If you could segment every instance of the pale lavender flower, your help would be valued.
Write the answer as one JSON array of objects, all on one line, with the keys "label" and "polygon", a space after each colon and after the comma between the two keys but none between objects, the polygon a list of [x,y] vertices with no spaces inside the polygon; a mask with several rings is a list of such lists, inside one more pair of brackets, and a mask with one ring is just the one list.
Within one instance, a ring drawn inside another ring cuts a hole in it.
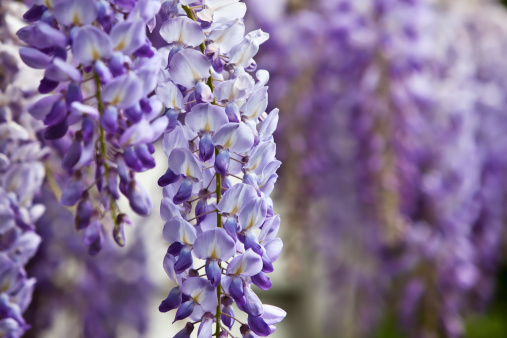
[{"label": "pale lavender flower", "polygon": [[[45,6],[37,3],[24,16],[32,24],[19,30],[17,36],[29,46],[21,50],[22,59],[29,66],[45,70],[44,77],[40,83],[39,93],[55,93],[42,98],[31,106],[29,112],[47,126],[43,134],[48,146],[61,154],[63,172],[68,176],[61,198],[62,205],[69,206],[79,205],[75,226],[85,232],[85,244],[94,246],[89,253],[96,253],[101,250],[102,231],[85,230],[90,224],[99,228],[112,229],[115,240],[121,231],[118,219],[121,214],[116,202],[122,194],[128,198],[132,210],[141,215],[148,215],[152,207],[150,196],[136,180],[135,173],[154,168],[153,144],[168,127],[169,119],[162,114],[162,104],[152,93],[155,88],[160,59],[146,37],[146,26],[151,27],[160,6],[159,1],[145,0],[126,2],[108,1],[71,1],[62,1]],[[90,201],[95,199],[101,202],[90,209]],[[123,237],[118,244],[125,245]]]},{"label": "pale lavender flower", "polygon": [[[251,288],[251,284],[258,284],[263,289],[269,289],[271,284],[266,274],[271,272],[282,248],[282,242],[277,237],[279,218],[273,214],[270,196],[280,162],[275,157],[276,147],[271,137],[278,121],[278,109],[267,115],[267,83],[269,76],[266,71],[261,70],[256,73],[257,81],[249,74],[257,68],[253,58],[269,36],[260,30],[246,34],[242,21],[246,8],[245,4],[234,0],[225,2],[209,0],[192,3],[180,0],[181,9],[170,10],[163,5],[167,12],[158,14],[165,19],[152,38],[160,44],[159,53],[167,56],[159,75],[159,83],[155,92],[166,108],[168,117],[173,121],[163,141],[164,150],[168,158],[168,170],[158,181],[164,188],[164,198],[161,205],[161,215],[165,222],[164,237],[170,244],[163,265],[169,277],[178,284],[161,304],[159,310],[165,312],[177,308],[175,320],[190,319],[201,322],[198,331],[198,337],[224,336],[237,320],[221,314],[234,315],[233,303],[249,315],[249,322],[240,331],[266,337],[274,332],[274,324],[284,317],[285,313],[276,307],[281,318],[270,322],[262,304]],[[189,322],[175,337],[188,337],[194,328]]]},{"label": "pale lavender flower", "polygon": [[35,254],[41,241],[39,235],[35,233],[35,223],[45,211],[44,206],[35,201],[46,173],[41,159],[47,154],[37,139],[36,134],[38,126],[27,113],[26,109],[30,101],[36,95],[36,90],[26,83],[27,78],[35,75],[24,67],[17,54],[19,47],[7,25],[3,25],[4,18],[9,16],[9,20],[16,20],[16,13],[9,11],[10,1],[0,3],[0,62],[1,66],[0,85],[0,282],[2,286],[0,294],[0,336],[16,338],[21,337],[30,326],[25,320],[23,315],[32,300],[32,293],[36,280],[25,271],[25,266]]}]

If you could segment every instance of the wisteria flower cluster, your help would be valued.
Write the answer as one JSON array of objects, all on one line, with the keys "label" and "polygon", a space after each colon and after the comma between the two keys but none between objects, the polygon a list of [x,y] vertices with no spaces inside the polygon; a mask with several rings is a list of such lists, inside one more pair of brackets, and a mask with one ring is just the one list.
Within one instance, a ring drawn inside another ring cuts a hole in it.
[{"label": "wisteria flower cluster", "polygon": [[33,24],[18,30],[17,37],[28,45],[20,50],[21,57],[26,64],[34,68],[46,70],[38,88],[41,94],[54,93],[42,98],[28,109],[30,114],[47,125],[42,135],[51,147],[63,153],[61,165],[68,178],[61,196],[61,204],[68,207],[76,206],[76,228],[84,231],[84,241],[92,254],[98,253],[102,246],[102,226],[113,225],[113,237],[121,247],[125,244],[123,225],[130,223],[128,219],[118,208],[117,203],[121,193],[128,198],[133,211],[141,215],[149,214],[152,204],[150,197],[142,186],[136,181],[135,173],[155,167],[153,142],[165,131],[169,121],[166,116],[161,116],[162,106],[156,96],[150,96],[156,85],[160,59],[146,36],[146,26],[154,27],[154,17],[161,5],[157,0],[124,1],[64,0],[36,2],[24,15],[25,20]]},{"label": "wisteria flower cluster", "polygon": [[[215,322],[215,336],[227,336],[236,321],[233,304],[248,314],[248,323],[241,323],[240,332],[244,337],[267,336],[275,331],[274,325],[285,317],[285,312],[277,307],[262,304],[251,288],[252,284],[266,290],[272,286],[268,276],[282,249],[282,242],[277,236],[280,223],[270,198],[280,163],[275,157],[276,147],[272,137],[278,121],[278,109],[266,114],[268,73],[262,70],[256,71],[256,81],[251,74],[257,67],[253,58],[268,35],[260,30],[246,34],[242,20],[247,6],[237,0],[175,1],[141,0],[134,1],[55,0],[36,1],[23,18],[32,24],[17,31],[17,37],[27,45],[20,49],[20,57],[30,67],[45,71],[37,91],[44,96],[27,109],[31,115],[45,125],[40,139],[53,151],[49,158],[61,161],[61,170],[52,166],[48,182],[55,194],[59,196],[59,186],[65,186],[59,198],[62,205],[74,211],[76,228],[84,232],[83,240],[91,255],[96,255],[103,247],[105,229],[112,228],[114,240],[121,246],[125,245],[124,225],[131,222],[116,204],[122,193],[127,198],[133,211],[140,215],[148,215],[152,206],[150,196],[136,179],[136,173],[154,168],[154,142],[164,133],[163,147],[168,159],[168,170],[157,182],[165,189],[160,213],[165,222],[163,237],[171,243],[164,261],[166,272],[178,285],[160,306],[162,312],[177,308],[176,320],[193,319],[177,337],[189,336],[195,323],[200,322],[199,337],[211,337]],[[194,261],[202,261],[202,268],[194,267]],[[151,43],[163,44],[156,50]]]},{"label": "wisteria flower cluster", "polygon": [[[169,277],[178,284],[161,304],[159,310],[165,312],[177,308],[175,320],[192,319],[176,337],[189,337],[195,323],[199,322],[199,337],[223,336],[232,335],[229,331],[237,321],[243,337],[267,336],[274,332],[274,324],[283,319],[285,312],[277,307],[262,304],[251,288],[252,284],[266,291],[272,286],[267,274],[273,271],[273,264],[280,255],[282,244],[277,235],[280,223],[278,216],[273,214],[273,206],[270,197],[280,163],[275,157],[276,147],[272,137],[278,121],[278,109],[266,115],[268,73],[262,69],[256,72],[256,82],[250,73],[256,70],[255,56],[261,44],[267,40],[268,35],[260,30],[246,34],[242,20],[247,7],[238,1],[222,1],[206,0],[197,2],[192,1],[164,2],[161,13],[164,18],[158,34],[167,43],[158,50],[165,57],[156,93],[166,107],[170,122],[169,132],[164,137],[163,144],[168,160],[168,170],[157,182],[164,187],[164,197],[161,206],[161,215],[165,223],[163,235],[170,245],[164,260],[164,267]],[[241,311],[248,313],[248,323],[242,323],[235,317],[234,302]]]},{"label": "wisteria flower cluster", "polygon": [[[35,231],[35,223],[44,212],[44,206],[35,200],[44,179],[45,170],[41,160],[46,153],[37,140],[35,133],[35,125],[26,110],[30,100],[36,93],[34,89],[26,85],[26,75],[7,27],[0,25],[0,194],[0,286],[0,337],[19,337],[30,327],[22,316],[31,300],[35,279],[29,277],[24,267],[35,254],[41,241],[39,236]],[[8,10],[0,3],[0,23],[4,20]]]}]

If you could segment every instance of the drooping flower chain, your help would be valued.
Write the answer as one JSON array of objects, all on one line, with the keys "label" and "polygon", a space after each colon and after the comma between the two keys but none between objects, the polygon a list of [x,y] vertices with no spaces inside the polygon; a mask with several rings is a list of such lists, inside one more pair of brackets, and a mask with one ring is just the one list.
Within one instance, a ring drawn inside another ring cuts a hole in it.
[{"label": "drooping flower chain", "polygon": [[[282,246],[281,240],[276,237],[280,225],[279,217],[273,214],[272,201],[269,196],[277,178],[276,171],[281,163],[274,158],[276,148],[271,136],[278,122],[278,109],[266,115],[268,72],[261,70],[256,73],[257,83],[249,73],[257,69],[253,58],[268,35],[259,30],[246,34],[242,20],[247,6],[237,1],[193,1],[165,2],[160,13],[164,20],[158,30],[159,40],[163,40],[159,53],[166,56],[156,92],[166,108],[170,121],[169,132],[164,137],[163,144],[168,160],[168,170],[159,180],[159,185],[164,186],[164,196],[161,206],[161,215],[165,223],[163,235],[170,245],[163,264],[168,276],[178,284],[161,304],[159,310],[165,312],[177,308],[175,320],[192,319],[176,337],[189,337],[195,323],[199,322],[199,337],[227,336],[237,321],[243,337],[268,336],[275,330],[274,324],[283,319],[285,312],[277,307],[262,304],[251,288],[252,283],[265,291],[272,286],[267,274],[273,271],[273,264],[279,256]],[[240,323],[235,316],[234,304],[248,315],[248,323]]]},{"label": "drooping flower chain", "polygon": [[[0,25],[0,286],[0,337],[21,337],[29,327],[22,315],[31,302],[33,289],[36,282],[35,278],[30,278],[25,270],[25,266],[37,251],[41,238],[35,233],[35,223],[44,212],[44,206],[35,202],[34,199],[39,192],[45,175],[45,170],[41,159],[47,154],[36,137],[36,125],[25,110],[37,91],[27,83],[34,72],[23,65],[19,58],[17,43],[7,25]],[[10,1],[5,1],[0,4],[0,24],[9,16],[9,20],[19,20],[16,12],[9,12]]]},{"label": "drooping flower chain", "polygon": [[121,193],[126,196],[133,211],[141,215],[148,215],[152,206],[151,200],[144,188],[136,181],[135,173],[152,168],[156,165],[151,154],[155,151],[152,144],[164,132],[168,124],[168,118],[161,115],[162,107],[160,101],[152,93],[155,87],[160,60],[146,36],[145,26],[154,27],[154,17],[160,7],[160,2],[152,0],[127,1],[57,0],[51,1],[38,1],[23,17],[32,24],[18,31],[17,36],[29,46],[20,50],[21,57],[25,63],[34,68],[46,70],[38,88],[41,94],[53,92],[30,107],[30,113],[46,125],[43,135],[48,144],[63,157],[61,166],[68,179],[60,199],[62,205],[75,208],[77,230],[84,230],[84,241],[92,255],[99,252],[102,245],[102,227],[112,227],[115,240],[122,247],[125,243],[123,226],[129,222],[125,214],[121,213],[116,203]]}]

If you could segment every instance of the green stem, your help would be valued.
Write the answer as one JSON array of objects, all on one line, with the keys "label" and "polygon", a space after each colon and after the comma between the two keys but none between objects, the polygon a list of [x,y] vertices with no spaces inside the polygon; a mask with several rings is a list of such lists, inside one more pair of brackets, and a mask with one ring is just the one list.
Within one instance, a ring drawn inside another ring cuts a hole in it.
[{"label": "green stem", "polygon": [[[100,150],[100,154],[103,160],[104,164],[104,173],[106,184],[109,178],[109,172],[110,168],[107,159],[107,155],[105,135],[105,132],[99,122],[100,137],[99,135]],[[95,80],[96,90],[97,105],[98,109],[101,119],[102,119],[104,112],[104,106],[102,101],[101,90],[101,85],[100,80],[97,74],[94,75]],[[113,196],[109,193],[110,205],[110,209],[113,225],[114,223],[115,228],[117,227],[116,223],[116,219],[115,202]]]},{"label": "green stem", "polygon": [[[218,303],[216,313],[216,325],[215,336],[218,337],[220,333],[221,299],[221,282],[217,287],[217,293]],[[220,202],[222,195],[221,176],[218,174],[216,174],[216,196],[217,204]],[[196,20],[191,9],[187,6],[182,6],[188,18],[192,19],[193,21],[197,21]],[[210,76],[207,80],[207,84],[210,88],[212,92],[214,89],[213,79],[211,75],[211,69],[210,71]],[[221,215],[217,209],[217,226],[222,227]],[[206,46],[204,42],[199,45],[199,47],[202,53],[204,53]],[[219,149],[215,147],[215,157],[219,154]],[[220,271],[221,269],[221,263],[219,263]],[[215,101],[211,104],[216,104],[216,99]]]},{"label": "green stem", "polygon": [[[217,288],[217,294],[218,302],[216,314],[216,332],[215,330],[216,337],[218,337],[220,333],[220,326],[221,304],[221,283],[220,283]],[[221,197],[221,175],[217,173],[216,178],[216,193],[217,205],[220,201]],[[218,227],[222,227],[222,223],[221,216],[220,212],[217,209],[217,225]],[[218,155],[219,151],[216,147],[215,150],[215,157]],[[222,268],[222,267],[220,262],[219,264],[220,272]]]}]

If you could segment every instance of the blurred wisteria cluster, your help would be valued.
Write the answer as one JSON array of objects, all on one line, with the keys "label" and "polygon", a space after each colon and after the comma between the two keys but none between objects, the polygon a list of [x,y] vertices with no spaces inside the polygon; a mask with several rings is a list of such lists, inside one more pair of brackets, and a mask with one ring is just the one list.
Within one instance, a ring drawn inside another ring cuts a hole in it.
[{"label": "blurred wisteria cluster", "polygon": [[507,136],[507,8],[491,0],[4,0],[0,1],[0,337],[222,337],[507,337],[506,262]]}]

